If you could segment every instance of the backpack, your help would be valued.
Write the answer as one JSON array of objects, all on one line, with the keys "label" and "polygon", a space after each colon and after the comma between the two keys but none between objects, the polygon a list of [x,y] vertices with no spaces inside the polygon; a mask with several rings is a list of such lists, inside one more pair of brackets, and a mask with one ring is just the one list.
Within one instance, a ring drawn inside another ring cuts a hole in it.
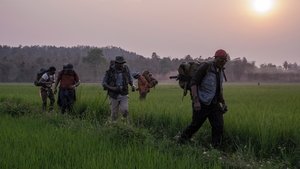
[{"label": "backpack", "polygon": [[[179,85],[183,90],[183,97],[187,95],[187,91],[190,90],[191,90],[191,84],[190,86],[191,80],[192,78],[201,66],[208,63],[208,64],[211,62],[182,62],[179,66],[177,70],[179,75],[173,76],[168,77],[171,79],[175,79],[178,81]],[[205,75],[207,73],[206,71]]]},{"label": "backpack", "polygon": [[34,80],[34,85],[37,86],[42,86],[41,82],[40,84],[40,80],[42,76],[42,75],[48,71],[47,69],[42,68],[37,72],[35,82]]},{"label": "backpack", "polygon": [[152,73],[151,73],[147,70],[143,72],[142,75],[142,77],[143,75],[149,84],[149,87],[152,88],[154,88],[158,83],[158,82],[152,75]]},{"label": "backpack", "polygon": [[[176,78],[177,81],[178,79],[179,85],[184,91],[183,92],[183,96],[186,96],[188,89],[190,92],[191,88],[191,85],[190,85],[192,77],[193,77],[200,67],[204,65],[205,64],[209,64],[209,68],[206,71],[204,75],[205,76],[210,69],[210,67],[212,64],[212,62],[210,61],[202,62],[182,62],[179,66],[177,70],[178,71],[178,75],[176,76],[170,76],[170,79],[172,79]],[[223,68],[222,70],[225,81],[227,81],[227,79]]]},{"label": "backpack", "polygon": [[192,90],[191,89],[190,83],[192,78],[199,68],[199,67],[205,63],[206,62],[184,62],[180,64],[177,71],[178,71],[178,74],[176,79],[177,81],[178,79],[179,85],[184,91],[183,96],[186,96],[188,90]]}]

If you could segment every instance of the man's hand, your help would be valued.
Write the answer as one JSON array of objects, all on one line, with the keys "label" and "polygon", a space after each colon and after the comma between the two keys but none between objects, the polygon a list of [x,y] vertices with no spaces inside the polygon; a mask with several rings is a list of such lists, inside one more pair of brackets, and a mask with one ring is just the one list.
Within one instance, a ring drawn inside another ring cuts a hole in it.
[{"label": "man's hand", "polygon": [[70,87],[73,89],[74,89],[80,85],[80,81],[79,81],[72,86]]},{"label": "man's hand", "polygon": [[135,85],[132,85],[131,88],[131,89],[133,93],[136,89]]},{"label": "man's hand", "polygon": [[193,103],[193,107],[194,111],[199,111],[201,110],[201,106],[200,101],[198,95],[197,85],[193,85],[192,87],[191,85],[191,92]]},{"label": "man's hand", "polygon": [[104,90],[117,91],[118,91],[118,87],[113,87],[107,84],[103,84],[103,86]]},{"label": "man's hand", "polygon": [[115,92],[120,92],[121,90],[121,88],[119,87],[113,87],[109,86],[108,89]]},{"label": "man's hand", "polygon": [[226,104],[224,103],[219,103],[219,106],[220,110],[223,114],[227,112],[228,110],[228,108]]}]

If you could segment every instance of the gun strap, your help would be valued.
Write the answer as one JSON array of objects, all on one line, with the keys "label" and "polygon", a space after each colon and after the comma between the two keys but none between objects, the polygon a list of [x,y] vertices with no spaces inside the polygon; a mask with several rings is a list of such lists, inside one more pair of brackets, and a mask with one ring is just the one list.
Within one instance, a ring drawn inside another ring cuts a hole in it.
[{"label": "gun strap", "polygon": [[225,82],[227,82],[227,79],[224,69],[222,69],[224,80],[225,78]]}]

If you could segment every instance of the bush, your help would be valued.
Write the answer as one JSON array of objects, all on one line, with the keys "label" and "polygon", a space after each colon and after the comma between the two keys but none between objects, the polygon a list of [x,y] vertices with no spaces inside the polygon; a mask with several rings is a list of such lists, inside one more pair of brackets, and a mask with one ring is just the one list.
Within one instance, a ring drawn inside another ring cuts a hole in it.
[{"label": "bush", "polygon": [[12,100],[4,100],[4,101],[0,103],[0,113],[4,114],[8,114],[15,117],[21,116],[30,113],[32,109],[29,105],[21,102],[20,101],[11,99]]}]

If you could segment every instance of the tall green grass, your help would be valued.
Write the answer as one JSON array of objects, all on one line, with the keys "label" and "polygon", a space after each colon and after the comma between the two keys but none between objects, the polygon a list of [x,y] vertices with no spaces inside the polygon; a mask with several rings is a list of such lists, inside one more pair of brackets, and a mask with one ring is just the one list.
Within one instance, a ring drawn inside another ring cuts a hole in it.
[{"label": "tall green grass", "polygon": [[[100,168],[97,166],[105,166],[104,168],[223,168],[231,167],[238,168],[250,167],[273,168],[295,167],[299,166],[300,118],[299,112],[300,104],[300,85],[291,84],[287,85],[224,85],[224,93],[229,110],[225,115],[225,131],[223,152],[213,150],[209,147],[211,128],[207,121],[195,135],[195,142],[187,145],[177,145],[172,139],[178,132],[183,130],[191,121],[191,107],[189,95],[182,99],[182,91],[178,86],[172,85],[159,86],[151,91],[145,101],[139,101],[137,92],[130,94],[129,104],[131,121],[131,125],[113,124],[107,123],[110,115],[107,96],[99,85],[82,85],[77,90],[77,99],[74,112],[68,116],[61,116],[57,107],[54,114],[42,114],[41,109],[41,100],[38,94],[38,88],[28,85],[13,84],[9,85],[1,84],[0,89],[0,112],[1,116],[0,125],[0,148],[4,150],[0,152],[0,168],[42,168],[80,168]],[[20,162],[13,164],[13,159]]]},{"label": "tall green grass", "polygon": [[[65,117],[60,116],[48,118],[41,117],[32,119],[33,118],[23,117],[17,119],[13,119],[7,116],[1,116],[0,123],[0,143],[1,147],[0,158],[0,167],[9,169],[16,168],[23,169],[32,168],[68,168],[73,169],[80,168],[126,168],[130,169],[135,168],[179,168],[220,168],[220,164],[217,160],[205,163],[201,163],[198,158],[190,157],[188,150],[181,151],[182,155],[177,155],[169,152],[167,148],[157,146],[148,139],[146,132],[131,128],[127,126],[119,125],[108,126],[99,129],[90,127],[88,123],[69,120]],[[55,120],[55,124],[50,122]]]}]

